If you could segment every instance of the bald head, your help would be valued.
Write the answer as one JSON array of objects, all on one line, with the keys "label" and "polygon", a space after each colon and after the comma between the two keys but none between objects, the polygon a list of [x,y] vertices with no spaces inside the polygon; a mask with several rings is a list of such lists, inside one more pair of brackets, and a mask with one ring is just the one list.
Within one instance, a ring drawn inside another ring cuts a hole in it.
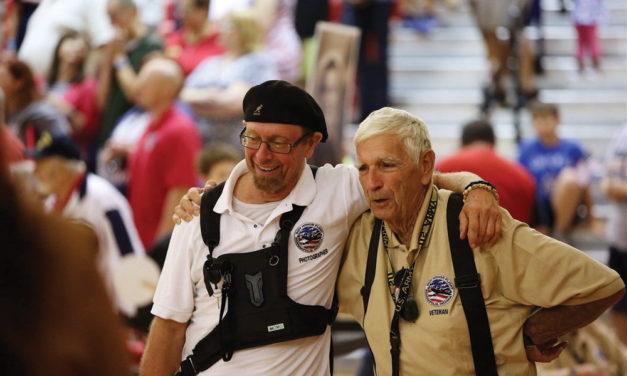
[{"label": "bald head", "polygon": [[140,75],[144,73],[156,78],[160,77],[168,83],[177,86],[182,85],[183,79],[183,74],[179,65],[174,61],[170,59],[161,57],[157,57],[150,60],[142,67]]},{"label": "bald head", "polygon": [[156,107],[162,107],[171,104],[178,95],[183,83],[184,77],[182,72],[178,64],[172,60],[166,58],[158,57],[150,60],[144,65],[140,71],[135,92],[136,103],[141,107],[147,110],[152,110]]}]

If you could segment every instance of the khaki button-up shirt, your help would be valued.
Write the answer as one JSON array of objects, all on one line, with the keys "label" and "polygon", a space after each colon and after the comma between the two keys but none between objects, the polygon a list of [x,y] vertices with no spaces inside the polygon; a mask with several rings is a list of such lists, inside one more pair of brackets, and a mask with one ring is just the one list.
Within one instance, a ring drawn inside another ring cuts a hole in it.
[{"label": "khaki button-up shirt", "polygon": [[[503,209],[502,237],[494,246],[474,249],[475,262],[482,281],[482,290],[487,310],[499,375],[536,375],[535,365],[526,359],[521,327],[534,307],[551,307],[559,305],[577,305],[604,298],[620,290],[624,285],[618,274],[580,251],[543,235],[514,219]],[[457,289],[454,284],[455,277],[449,247],[446,216],[446,209],[450,191],[439,190],[437,209],[430,237],[417,256],[414,273],[412,290],[418,304],[419,316],[414,324],[400,319],[401,346],[400,369],[401,375],[475,375],[467,324]],[[353,226],[347,245],[347,250],[338,281],[338,293],[341,311],[350,314],[364,327],[370,347],[373,351],[378,375],[390,375],[392,371],[389,338],[389,333],[394,307],[387,285],[387,256],[380,240],[375,275],[365,319],[360,289],[363,284],[369,243],[374,222],[374,215],[369,211],[361,216]],[[389,254],[395,270],[411,265],[416,249],[401,245],[387,226],[386,231],[390,235]],[[428,202],[427,196],[419,212],[411,241],[412,247],[416,246]]]}]

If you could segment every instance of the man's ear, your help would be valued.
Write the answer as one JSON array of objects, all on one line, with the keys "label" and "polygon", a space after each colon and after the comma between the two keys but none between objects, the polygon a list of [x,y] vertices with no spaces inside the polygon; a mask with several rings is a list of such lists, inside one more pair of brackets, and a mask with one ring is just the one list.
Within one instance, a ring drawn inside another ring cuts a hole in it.
[{"label": "man's ear", "polygon": [[435,152],[431,149],[424,152],[423,153],[419,163],[423,173],[420,180],[423,185],[428,185],[431,181],[434,170],[435,162]]},{"label": "man's ear", "polygon": [[306,154],[306,158],[311,158],[315,150],[315,148],[320,142],[323,136],[321,132],[315,132],[306,140],[308,149]]}]

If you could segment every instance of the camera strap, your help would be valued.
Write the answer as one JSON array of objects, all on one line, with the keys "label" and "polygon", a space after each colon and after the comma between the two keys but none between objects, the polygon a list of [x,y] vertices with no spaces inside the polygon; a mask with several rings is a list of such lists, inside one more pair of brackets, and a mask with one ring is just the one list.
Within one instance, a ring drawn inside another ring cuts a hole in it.
[{"label": "camera strap", "polygon": [[431,231],[437,207],[438,195],[436,187],[432,187],[431,195],[426,214],[422,224],[418,240],[417,249],[410,267],[399,270],[400,275],[395,274],[388,249],[389,245],[389,239],[384,225],[380,226],[383,245],[387,256],[387,276],[388,288],[395,307],[390,329],[390,339],[392,362],[393,376],[398,376],[400,373],[400,343],[401,345],[399,323],[400,317],[412,322],[416,320],[418,316],[416,299],[409,300],[411,292],[414,268],[418,256]]}]

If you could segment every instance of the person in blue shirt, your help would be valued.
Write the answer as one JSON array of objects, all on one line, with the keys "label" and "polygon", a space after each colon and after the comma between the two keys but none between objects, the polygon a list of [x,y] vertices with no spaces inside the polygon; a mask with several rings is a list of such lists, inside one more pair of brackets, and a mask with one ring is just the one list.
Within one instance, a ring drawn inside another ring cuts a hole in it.
[{"label": "person in blue shirt", "polygon": [[580,144],[575,140],[560,138],[557,131],[560,120],[558,107],[553,104],[539,103],[531,108],[533,124],[537,137],[532,139],[522,141],[519,148],[519,161],[533,176],[536,181],[536,201],[533,220],[536,229],[546,234],[551,233],[562,240],[567,236],[576,217],[578,207],[582,204],[586,205],[588,222],[592,219],[590,212],[592,201],[589,189],[589,174],[586,164],[586,156]]}]

